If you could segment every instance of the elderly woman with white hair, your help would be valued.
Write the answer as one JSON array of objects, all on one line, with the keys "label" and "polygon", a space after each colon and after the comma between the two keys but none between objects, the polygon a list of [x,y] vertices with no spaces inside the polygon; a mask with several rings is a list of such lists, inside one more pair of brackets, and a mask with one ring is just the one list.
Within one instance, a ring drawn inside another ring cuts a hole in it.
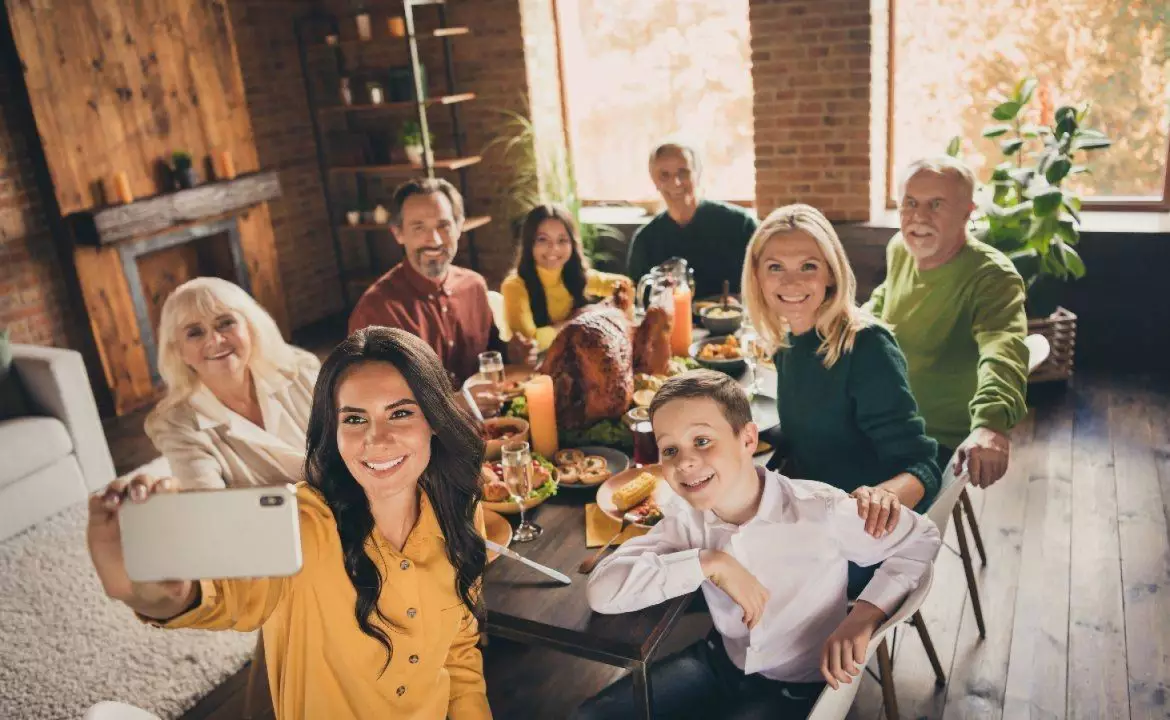
[{"label": "elderly woman with white hair", "polygon": [[907,378],[906,362],[891,332],[856,305],[856,280],[843,247],[831,224],[819,211],[805,204],[778,208],[766,218],[749,243],[743,273],[744,301],[764,343],[775,352],[780,420],[788,465],[783,468],[786,475],[828,483],[855,496],[867,531],[878,538],[896,526],[901,507],[924,510],[940,487],[935,441],[928,437]]},{"label": "elderly woman with white hair", "polygon": [[287,344],[271,316],[243,289],[229,281],[203,276],[180,285],[164,302],[159,325],[159,369],[166,386],[166,394],[147,419],[145,429],[157,449],[167,458],[174,475],[184,489],[263,485],[297,481],[302,476],[306,449],[306,432],[320,361],[312,354]]}]

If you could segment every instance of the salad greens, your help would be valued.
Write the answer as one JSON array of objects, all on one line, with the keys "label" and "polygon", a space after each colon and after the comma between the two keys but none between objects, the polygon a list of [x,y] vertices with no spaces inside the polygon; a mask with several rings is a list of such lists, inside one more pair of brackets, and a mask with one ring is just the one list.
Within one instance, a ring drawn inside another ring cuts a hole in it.
[{"label": "salad greens", "polygon": [[631,454],[633,450],[633,434],[621,420],[605,419],[585,428],[570,430],[561,430],[559,439],[563,447],[577,447],[591,445],[597,445],[619,449]]},{"label": "salad greens", "polygon": [[516,417],[524,419],[528,418],[527,398],[523,395],[518,395],[509,401],[507,406],[503,413],[504,416],[511,417]]},{"label": "salad greens", "polygon": [[557,477],[557,471],[555,466],[548,459],[541,455],[534,452],[531,457],[549,472],[549,480],[539,487],[529,492],[528,498],[536,498],[545,499],[557,494],[558,485],[556,481]]}]

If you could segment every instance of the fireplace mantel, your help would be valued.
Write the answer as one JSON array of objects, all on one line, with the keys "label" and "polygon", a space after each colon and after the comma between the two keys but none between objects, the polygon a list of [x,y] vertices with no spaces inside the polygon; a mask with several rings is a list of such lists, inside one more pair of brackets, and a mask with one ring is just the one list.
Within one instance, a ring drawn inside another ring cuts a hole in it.
[{"label": "fireplace mantel", "polygon": [[196,187],[142,199],[127,204],[73,213],[67,219],[75,242],[83,245],[102,246],[165,232],[179,226],[211,222],[281,196],[278,173],[269,171],[249,174],[229,180],[207,183]]}]

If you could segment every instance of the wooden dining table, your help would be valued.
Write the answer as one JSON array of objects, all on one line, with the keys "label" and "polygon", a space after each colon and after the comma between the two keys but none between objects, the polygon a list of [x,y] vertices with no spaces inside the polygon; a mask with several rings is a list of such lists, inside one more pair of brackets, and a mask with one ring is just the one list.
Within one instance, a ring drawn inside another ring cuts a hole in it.
[{"label": "wooden dining table", "polygon": [[[659,648],[694,599],[694,592],[636,612],[613,615],[594,613],[588,604],[585,590],[589,575],[578,573],[578,566],[598,549],[586,547],[584,506],[595,501],[595,491],[565,489],[526,514],[544,530],[535,541],[511,544],[512,549],[529,559],[568,575],[573,582],[567,586],[503,556],[490,565],[484,576],[484,594],[487,610],[485,633],[523,643],[552,648],[576,656],[631,670],[638,717],[648,720],[654,716],[649,670]],[[758,466],[767,463],[771,452],[754,458]],[[746,386],[751,373],[739,380]],[[519,517],[512,515],[514,525]]]}]

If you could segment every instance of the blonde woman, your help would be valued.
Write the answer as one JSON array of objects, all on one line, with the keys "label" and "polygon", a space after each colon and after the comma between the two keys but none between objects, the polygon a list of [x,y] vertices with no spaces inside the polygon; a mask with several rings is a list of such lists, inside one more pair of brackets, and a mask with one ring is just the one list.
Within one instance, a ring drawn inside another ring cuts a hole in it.
[{"label": "blonde woman", "polygon": [[164,303],[159,326],[159,371],[166,385],[166,395],[148,417],[145,429],[157,449],[166,457],[182,488],[216,488],[294,482],[303,475],[306,435],[314,387],[320,363],[316,356],[287,344],[271,316],[239,286],[219,278],[205,277],[191,280],[177,288]]},{"label": "blonde woman", "polygon": [[824,215],[808,205],[790,205],[769,214],[749,243],[742,282],[746,306],[764,343],[775,351],[780,418],[790,465],[784,468],[787,475],[824,482],[853,494],[869,532],[877,538],[896,527],[901,505],[921,511],[931,503],[940,483],[935,441],[928,437],[909,386],[905,359],[891,333],[855,304],[856,280],[838,236]]}]

